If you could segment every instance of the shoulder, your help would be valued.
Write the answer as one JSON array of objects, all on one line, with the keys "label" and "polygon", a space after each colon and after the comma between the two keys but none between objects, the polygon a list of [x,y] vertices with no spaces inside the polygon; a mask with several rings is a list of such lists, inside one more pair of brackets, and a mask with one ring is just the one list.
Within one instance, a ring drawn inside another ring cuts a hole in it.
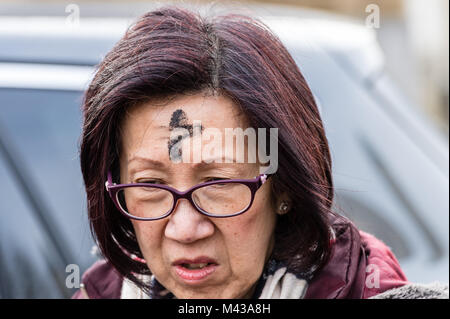
[{"label": "shoulder", "polygon": [[364,294],[363,298],[369,298],[388,290],[406,285],[408,281],[404,273],[401,268],[399,263],[395,256],[387,245],[373,235],[360,231],[361,241],[367,257],[366,276]]},{"label": "shoulder", "polygon": [[365,266],[366,262],[364,252],[361,243],[360,235],[356,227],[347,219],[341,216],[336,216],[336,218],[332,223],[331,229],[333,234],[333,238],[331,242],[331,254],[327,262],[320,271],[316,273],[309,283],[305,299],[345,299],[362,298],[363,294],[365,275]]},{"label": "shoulder", "polygon": [[82,299],[86,298],[95,299],[119,299],[120,295],[123,278],[107,260],[99,260],[92,265],[82,276],[82,287],[73,295],[72,299]]},{"label": "shoulder", "polygon": [[403,286],[408,282],[396,258],[388,246],[374,236],[359,230],[351,221],[339,215],[332,223],[334,238],[331,243],[332,251],[329,260],[325,265],[311,280],[305,298],[336,299],[355,299],[369,298],[388,290]]}]

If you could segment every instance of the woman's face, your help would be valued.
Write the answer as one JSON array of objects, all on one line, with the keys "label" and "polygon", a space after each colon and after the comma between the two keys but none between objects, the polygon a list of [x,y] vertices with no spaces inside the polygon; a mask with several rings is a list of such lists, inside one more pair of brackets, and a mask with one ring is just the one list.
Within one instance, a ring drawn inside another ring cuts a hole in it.
[{"label": "woman's face", "polygon": [[[272,250],[276,215],[270,200],[270,180],[257,191],[251,208],[243,214],[227,218],[213,218],[200,214],[185,198],[179,201],[173,213],[164,219],[153,221],[142,221],[132,220],[139,245],[148,266],[159,282],[178,298],[243,298],[250,297],[254,287]],[[189,96],[178,96],[168,102],[155,101],[136,106],[129,110],[122,125],[122,150],[120,160],[121,183],[151,182],[155,181],[183,191],[197,184],[215,179],[248,179],[259,175],[259,163],[204,163],[208,160],[202,157],[203,163],[178,163],[169,154],[174,143],[170,138],[171,129],[175,126],[181,126],[189,129],[195,120],[201,121],[201,129],[215,128],[224,133],[226,128],[240,128],[245,129],[248,125],[245,117],[238,112],[238,108],[228,99],[222,96],[207,96],[198,94]],[[182,152],[189,151],[189,143],[200,137],[201,147],[206,147],[211,141],[192,134],[184,138]],[[202,267],[201,262],[211,262],[204,270],[192,269]],[[183,154],[175,150],[175,156]],[[215,159],[213,151],[210,155]]]}]

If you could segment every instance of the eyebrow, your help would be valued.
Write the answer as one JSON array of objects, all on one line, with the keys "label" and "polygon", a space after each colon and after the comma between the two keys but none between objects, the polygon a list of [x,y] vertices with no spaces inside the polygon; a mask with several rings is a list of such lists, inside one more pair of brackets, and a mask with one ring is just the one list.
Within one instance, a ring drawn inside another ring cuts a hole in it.
[{"label": "eyebrow", "polygon": [[[208,158],[208,161],[212,161],[208,163],[207,163],[203,161],[198,163],[193,163],[194,168],[199,168],[207,166],[219,165],[224,164],[236,164],[232,158],[223,156],[221,157],[216,157]],[[134,162],[142,162],[153,165],[154,166],[160,168],[166,168],[167,165],[163,162],[149,158],[135,155],[136,156],[132,156],[128,161],[128,165]],[[215,162],[218,158],[222,161],[221,163],[217,163]],[[224,163],[227,159],[233,162],[230,163]],[[190,163],[185,163],[188,164],[192,164]]]},{"label": "eyebrow", "polygon": [[155,160],[150,158],[138,156],[134,155],[136,156],[132,156],[128,161],[128,164],[130,164],[134,162],[142,162],[150,164],[157,167],[162,167],[162,168],[166,167],[166,163],[165,165],[163,162]]}]

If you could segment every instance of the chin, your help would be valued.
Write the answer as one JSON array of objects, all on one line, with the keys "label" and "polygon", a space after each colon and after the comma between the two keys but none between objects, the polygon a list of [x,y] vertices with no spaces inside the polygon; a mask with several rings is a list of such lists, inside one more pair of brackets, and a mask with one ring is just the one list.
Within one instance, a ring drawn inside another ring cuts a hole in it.
[{"label": "chin", "polygon": [[173,294],[179,299],[242,299],[249,298],[250,293],[244,294],[237,292],[227,292],[222,289],[216,287],[208,289],[204,289],[200,290],[199,288],[195,289],[186,289],[180,290],[174,293]]},{"label": "chin", "polygon": [[185,291],[183,291],[179,293],[174,293],[177,299],[225,299],[228,297],[224,297],[217,294],[217,292],[209,292],[211,293],[205,292]]}]

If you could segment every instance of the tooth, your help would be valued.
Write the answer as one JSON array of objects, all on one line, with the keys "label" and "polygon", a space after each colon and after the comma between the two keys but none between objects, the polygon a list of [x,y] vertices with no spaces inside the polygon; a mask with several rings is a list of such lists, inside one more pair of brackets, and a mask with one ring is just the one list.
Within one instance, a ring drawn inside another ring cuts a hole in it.
[{"label": "tooth", "polygon": [[186,264],[186,268],[191,269],[199,269],[204,267],[208,265],[208,263],[199,263],[195,264]]}]

